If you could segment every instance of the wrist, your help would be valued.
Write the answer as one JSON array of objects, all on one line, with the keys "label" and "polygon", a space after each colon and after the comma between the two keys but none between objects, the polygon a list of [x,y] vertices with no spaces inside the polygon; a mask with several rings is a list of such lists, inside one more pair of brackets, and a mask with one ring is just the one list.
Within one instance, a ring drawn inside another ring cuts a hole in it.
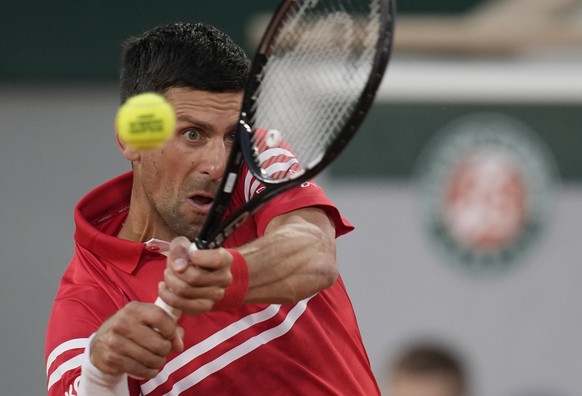
[{"label": "wrist", "polygon": [[230,309],[243,305],[249,286],[249,273],[247,263],[243,255],[235,249],[225,249],[233,256],[233,261],[231,265],[232,282],[225,290],[223,298],[215,303],[212,309],[213,311]]},{"label": "wrist", "polygon": [[83,356],[81,367],[81,376],[78,395],[129,395],[127,381],[128,379],[127,374],[111,374],[104,372],[94,365],[91,359],[91,344],[95,334],[92,334],[90,338]]}]

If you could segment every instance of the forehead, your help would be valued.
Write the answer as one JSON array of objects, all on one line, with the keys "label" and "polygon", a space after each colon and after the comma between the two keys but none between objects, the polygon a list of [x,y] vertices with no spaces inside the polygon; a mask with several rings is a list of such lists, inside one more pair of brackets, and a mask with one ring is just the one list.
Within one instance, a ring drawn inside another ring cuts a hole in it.
[{"label": "forehead", "polygon": [[221,116],[222,117],[238,117],[242,100],[243,92],[213,92],[180,87],[182,88],[171,88],[166,91],[165,95],[168,100],[173,106],[178,117],[182,114],[196,113]]},{"label": "forehead", "polygon": [[393,376],[388,386],[390,391],[388,394],[392,396],[457,396],[461,394],[460,386],[452,376],[446,374],[432,373],[426,374],[400,373]]}]

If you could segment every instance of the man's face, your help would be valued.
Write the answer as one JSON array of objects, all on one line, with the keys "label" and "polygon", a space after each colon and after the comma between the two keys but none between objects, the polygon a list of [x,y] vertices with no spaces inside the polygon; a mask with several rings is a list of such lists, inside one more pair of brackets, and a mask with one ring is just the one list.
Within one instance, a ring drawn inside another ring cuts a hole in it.
[{"label": "man's face", "polygon": [[133,188],[138,197],[138,205],[141,209],[141,214],[147,218],[147,224],[142,225],[145,233],[158,238],[168,240],[177,235],[183,235],[192,240],[196,237],[210,209],[227,161],[238,120],[243,93],[214,93],[186,88],[171,88],[164,94],[175,109],[177,120],[174,136],[159,149],[140,152],[139,159],[134,162],[135,183],[140,183]]}]

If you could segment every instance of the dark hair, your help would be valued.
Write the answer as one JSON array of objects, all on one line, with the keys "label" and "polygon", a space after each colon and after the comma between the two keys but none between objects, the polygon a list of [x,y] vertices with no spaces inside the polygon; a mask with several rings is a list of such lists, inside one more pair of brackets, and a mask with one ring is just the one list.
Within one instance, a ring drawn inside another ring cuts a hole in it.
[{"label": "dark hair", "polygon": [[194,89],[217,92],[243,91],[249,69],[249,61],[243,49],[239,46],[225,33],[209,25],[201,23],[172,23],[153,28],[139,36],[130,38],[123,43],[123,50],[120,83],[121,102],[134,95],[149,91],[164,93],[169,87],[186,87]]},{"label": "dark hair", "polygon": [[391,364],[391,370],[393,375],[404,374],[419,376],[431,376],[436,375],[450,378],[456,383],[459,394],[466,394],[468,391],[468,374],[466,370],[464,362],[459,355],[447,346],[440,345],[436,343],[427,342],[410,345],[401,352]]}]

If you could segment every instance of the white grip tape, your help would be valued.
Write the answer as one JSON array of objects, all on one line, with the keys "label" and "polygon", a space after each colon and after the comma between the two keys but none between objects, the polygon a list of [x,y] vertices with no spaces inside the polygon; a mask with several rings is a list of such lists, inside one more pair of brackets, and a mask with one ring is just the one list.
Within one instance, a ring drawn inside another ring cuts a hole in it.
[{"label": "white grip tape", "polygon": [[159,306],[161,308],[167,313],[175,319],[176,321],[180,318],[181,314],[181,310],[177,309],[174,308],[169,305],[158,296],[156,300],[155,301],[155,305]]}]

